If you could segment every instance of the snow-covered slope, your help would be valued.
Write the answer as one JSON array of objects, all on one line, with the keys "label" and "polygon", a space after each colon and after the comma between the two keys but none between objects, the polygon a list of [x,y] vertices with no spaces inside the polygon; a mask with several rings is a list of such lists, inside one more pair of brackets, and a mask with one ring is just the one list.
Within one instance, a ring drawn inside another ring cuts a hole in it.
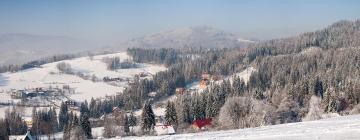
[{"label": "snow-covered slope", "polygon": [[[80,101],[89,100],[93,97],[95,98],[99,97],[103,97],[106,95],[113,95],[117,93],[122,91],[127,84],[126,82],[119,86],[114,86],[101,81],[97,82],[94,82],[90,80],[85,80],[75,75],[63,74],[59,74],[59,71],[56,66],[59,62],[52,63],[46,64],[39,68],[34,68],[14,73],[2,73],[0,77],[0,91],[8,91],[12,89],[18,89],[43,87],[47,87],[51,86],[53,87],[65,85],[69,85],[75,89],[76,94],[71,95],[70,98]],[[147,64],[141,64],[141,67],[137,68],[124,69],[120,69],[116,71],[111,71],[107,69],[106,64],[102,60],[103,58],[110,57],[118,56],[122,60],[130,57],[124,52],[120,53],[112,54],[95,56],[92,60],[88,57],[83,57],[71,60],[65,60],[60,62],[65,62],[71,65],[73,71],[92,76],[93,75],[101,79],[106,76],[113,77],[129,78],[133,77],[137,74],[144,72],[154,74],[159,71],[167,69],[164,66]]]},{"label": "snow-covered slope", "polygon": [[360,115],[351,115],[315,121],[304,122],[285,124],[244,129],[221,131],[206,132],[183,134],[175,135],[171,135],[143,137],[127,137],[121,139],[135,139],[158,140],[162,139],[181,140],[186,140],[190,139],[199,140],[208,140],[212,139],[221,140],[227,139],[236,140],[358,140],[360,137]]}]

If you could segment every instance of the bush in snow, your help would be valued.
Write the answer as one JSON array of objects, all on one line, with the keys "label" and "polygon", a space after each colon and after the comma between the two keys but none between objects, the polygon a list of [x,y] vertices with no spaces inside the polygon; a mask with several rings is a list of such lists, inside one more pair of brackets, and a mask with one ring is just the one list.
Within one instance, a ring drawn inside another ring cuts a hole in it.
[{"label": "bush in snow", "polygon": [[74,74],[73,70],[72,69],[70,64],[63,62],[61,62],[56,65],[56,66],[59,71],[66,74]]},{"label": "bush in snow", "polygon": [[70,132],[70,140],[85,140],[86,138],[85,133],[81,127],[82,126],[74,126]]},{"label": "bush in snow", "polygon": [[299,105],[289,97],[285,97],[281,102],[276,111],[277,115],[277,124],[289,123],[294,122],[298,122],[301,120],[300,110]]},{"label": "bush in snow", "polygon": [[219,124],[220,124],[222,128],[232,129],[237,128],[254,127],[266,125],[271,124],[273,121],[274,116],[273,112],[275,112],[275,108],[267,104],[263,101],[261,100],[257,100],[250,97],[230,97],[230,99],[229,97],[222,108],[221,108],[219,116]]},{"label": "bush in snow", "polygon": [[353,115],[356,114],[360,114],[360,104],[359,104],[355,106],[354,107],[349,113]]},{"label": "bush in snow", "polygon": [[320,107],[320,102],[321,104],[320,98],[316,96],[312,96],[309,103],[309,111],[305,117],[304,116],[303,121],[308,121],[317,120],[322,118],[323,111]]}]

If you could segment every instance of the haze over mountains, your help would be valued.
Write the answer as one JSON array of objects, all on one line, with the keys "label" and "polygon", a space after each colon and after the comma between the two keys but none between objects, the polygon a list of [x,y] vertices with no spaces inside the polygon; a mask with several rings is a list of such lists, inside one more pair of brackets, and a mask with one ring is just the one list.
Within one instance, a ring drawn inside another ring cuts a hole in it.
[{"label": "haze over mountains", "polygon": [[214,28],[206,26],[196,26],[194,27],[180,28],[175,30],[167,31],[162,32],[137,38],[128,41],[123,45],[130,47],[134,47],[139,48],[143,47],[150,48],[172,48],[195,47],[217,48],[232,47],[244,47],[253,42],[254,41],[244,39],[237,36],[233,34]]},{"label": "haze over mountains", "polygon": [[96,45],[88,41],[69,37],[63,36],[34,35],[30,34],[17,33],[15,34],[0,34],[0,64],[17,64],[26,62],[48,56],[71,53],[75,53],[83,51],[95,49]]},{"label": "haze over mountains", "polygon": [[2,56],[0,59],[0,65],[15,64],[19,64],[45,57],[59,54],[78,53],[78,52],[106,50],[116,51],[131,47],[144,48],[171,48],[194,47],[220,48],[229,47],[244,47],[253,42],[253,41],[244,39],[230,33],[225,32],[221,30],[206,26],[198,26],[194,27],[181,28],[149,35],[129,40],[117,46],[108,47],[104,47],[91,41],[78,39],[64,36],[53,36],[37,35],[17,33],[15,34],[4,34],[0,35],[0,55]]}]

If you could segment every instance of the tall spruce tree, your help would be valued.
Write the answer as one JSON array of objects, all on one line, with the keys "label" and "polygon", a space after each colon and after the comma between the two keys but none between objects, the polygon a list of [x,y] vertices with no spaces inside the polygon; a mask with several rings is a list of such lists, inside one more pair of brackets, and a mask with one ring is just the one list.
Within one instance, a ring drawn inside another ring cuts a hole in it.
[{"label": "tall spruce tree", "polygon": [[127,135],[129,135],[130,130],[129,126],[130,128],[129,118],[126,113],[125,115],[124,113],[124,118],[123,116],[124,120],[123,122],[125,123],[123,125],[124,129],[124,133]]},{"label": "tall spruce tree", "polygon": [[154,129],[155,123],[155,115],[152,109],[152,107],[150,103],[148,101],[144,106],[142,112],[141,119],[142,117],[142,122],[141,127],[144,132],[149,132],[149,131]]},{"label": "tall spruce tree", "polygon": [[131,128],[131,132],[133,128],[133,127],[137,125],[137,119],[134,114],[132,110],[129,117],[129,125]]},{"label": "tall spruce tree", "polygon": [[87,138],[90,139],[92,138],[92,132],[91,125],[89,120],[89,116],[88,113],[83,113],[82,115],[81,113],[80,124]]},{"label": "tall spruce tree", "polygon": [[166,107],[165,113],[165,117],[166,123],[174,126],[175,128],[178,124],[178,120],[177,113],[175,109],[175,106],[173,102],[168,101]]},{"label": "tall spruce tree", "polygon": [[60,130],[64,130],[65,124],[66,126],[69,120],[68,108],[66,104],[63,103],[65,102],[62,102],[60,107],[59,118],[58,116],[59,122],[59,128]]}]

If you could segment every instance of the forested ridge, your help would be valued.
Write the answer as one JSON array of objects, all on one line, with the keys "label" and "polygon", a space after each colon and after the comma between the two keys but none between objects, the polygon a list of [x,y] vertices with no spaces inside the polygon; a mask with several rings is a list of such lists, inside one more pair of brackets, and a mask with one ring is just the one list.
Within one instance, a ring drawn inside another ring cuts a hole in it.
[{"label": "forested ridge", "polygon": [[[244,86],[239,86],[241,82],[235,82],[232,84],[226,81],[222,84],[213,86],[202,94],[191,97],[178,98],[179,114],[179,118],[185,120],[189,123],[196,118],[212,117],[221,122],[225,116],[219,116],[218,112],[228,106],[235,107],[241,106],[241,100],[249,100],[245,106],[250,106],[249,110],[234,118],[234,122],[243,119],[243,124],[232,123],[228,127],[233,128],[292,122],[306,120],[319,119],[327,116],[322,114],[335,113],[343,115],[358,113],[359,109],[358,106],[360,95],[360,20],[355,21],[340,21],[324,29],[318,31],[306,33],[295,37],[265,41],[252,44],[246,49],[233,48],[233,49],[205,49],[170,50],[162,49],[158,50],[146,49],[130,49],[128,50],[135,60],[141,62],[145,61],[150,62],[164,63],[171,66],[167,72],[160,72],[157,76],[168,74],[158,79],[154,78],[155,83],[162,86],[161,82],[173,79],[174,75],[184,77],[185,83],[189,83],[193,77],[194,78],[202,72],[207,72],[213,74],[230,75],[243,69],[250,66],[254,66],[257,71],[251,74],[249,82]],[[262,118],[258,118],[254,121],[246,120],[258,115],[259,111],[256,104],[265,104],[268,110],[261,116],[267,116]],[[190,54],[189,50],[196,52],[196,59],[189,60],[179,56]],[[171,82],[167,86],[173,87],[182,86]],[[145,56],[146,60],[138,59],[141,56]],[[188,110],[182,110],[187,106],[191,108]],[[224,123],[217,124],[220,128]],[[161,86],[154,86],[161,90]],[[212,104],[218,103],[216,107]],[[236,102],[234,103],[226,103],[224,102]],[[190,113],[190,117],[185,115]],[[230,113],[235,110],[229,110]],[[211,101],[212,105],[208,105]],[[315,110],[318,112],[310,112]]]}]

